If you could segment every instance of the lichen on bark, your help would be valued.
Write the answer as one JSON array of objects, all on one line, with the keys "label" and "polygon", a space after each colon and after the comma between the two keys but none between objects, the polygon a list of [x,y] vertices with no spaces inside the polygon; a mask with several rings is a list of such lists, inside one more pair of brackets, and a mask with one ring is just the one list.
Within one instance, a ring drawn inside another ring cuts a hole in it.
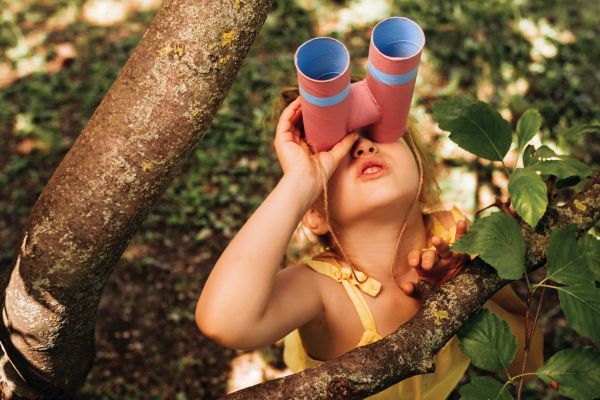
[{"label": "lichen on bark", "polygon": [[[0,338],[4,351],[2,361],[5,365],[0,380],[13,396],[48,396],[67,396],[83,383],[94,357],[94,327],[97,308],[104,285],[129,241],[156,201],[177,174],[192,149],[199,144],[230,87],[267,15],[271,0],[262,0],[251,3],[210,0],[166,0],[132,56],[39,198],[25,226],[14,257],[12,274],[2,297],[3,322],[0,326]],[[7,373],[9,364],[14,368],[13,374]]]}]

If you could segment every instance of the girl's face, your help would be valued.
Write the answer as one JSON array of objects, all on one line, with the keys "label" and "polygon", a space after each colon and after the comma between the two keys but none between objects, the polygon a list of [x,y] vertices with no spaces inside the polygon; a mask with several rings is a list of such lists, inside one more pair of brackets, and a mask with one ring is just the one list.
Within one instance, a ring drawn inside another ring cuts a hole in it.
[{"label": "girl's face", "polygon": [[332,222],[340,227],[365,219],[393,221],[397,219],[402,222],[409,208],[417,195],[420,177],[417,164],[411,150],[403,139],[390,143],[376,143],[366,138],[361,135],[348,155],[342,160],[329,181],[329,198]]}]

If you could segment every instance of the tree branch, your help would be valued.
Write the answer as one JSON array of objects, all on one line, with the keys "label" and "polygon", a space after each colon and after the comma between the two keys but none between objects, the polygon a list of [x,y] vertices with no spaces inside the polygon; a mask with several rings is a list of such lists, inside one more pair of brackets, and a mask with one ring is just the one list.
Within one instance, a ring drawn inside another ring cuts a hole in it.
[{"label": "tree branch", "polygon": [[165,0],[149,29],[114,84],[39,198],[23,230],[15,254],[11,276],[0,302],[4,319],[0,327],[0,339],[4,352],[0,374],[0,386],[15,395],[36,398],[68,396],[82,384],[94,359],[94,333],[96,313],[103,288],[129,241],[165,189],[179,172],[185,159],[202,138],[231,85],[267,15],[272,0],[257,0],[251,4],[216,0]]},{"label": "tree branch", "polygon": [[[344,399],[360,399],[376,394],[397,383],[416,375],[434,371],[433,356],[455,335],[462,325],[490,299],[493,295],[511,281],[500,279],[493,268],[477,257],[454,278],[443,286],[433,286],[425,282],[419,282],[418,289],[426,299],[417,314],[395,332],[375,343],[352,350],[338,358],[306,371],[264,383],[233,393],[223,398],[228,400],[239,399]],[[519,221],[527,245],[526,270],[530,273],[546,264],[545,257],[551,231],[557,227],[564,227],[577,221],[581,229],[588,230],[600,219],[600,170],[580,193],[571,202],[561,207],[549,206],[545,215],[534,230],[523,221]],[[586,207],[575,206],[575,199]]]}]

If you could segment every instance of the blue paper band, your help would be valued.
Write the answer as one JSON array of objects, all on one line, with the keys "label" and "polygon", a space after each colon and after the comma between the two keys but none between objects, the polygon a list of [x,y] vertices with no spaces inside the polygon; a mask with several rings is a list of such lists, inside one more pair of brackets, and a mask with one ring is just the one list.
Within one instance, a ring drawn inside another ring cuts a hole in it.
[{"label": "blue paper band", "polygon": [[369,58],[368,65],[368,69],[370,74],[378,81],[387,85],[394,86],[403,84],[407,83],[413,79],[416,75],[418,71],[418,65],[411,71],[405,74],[393,75],[387,74],[375,68],[371,63]]},{"label": "blue paper band", "polygon": [[350,82],[347,87],[343,91],[336,95],[330,97],[324,98],[313,96],[309,94],[300,87],[299,88],[300,93],[303,98],[312,104],[317,106],[324,107],[335,105],[339,103],[346,98],[349,93],[350,93],[351,85]]}]

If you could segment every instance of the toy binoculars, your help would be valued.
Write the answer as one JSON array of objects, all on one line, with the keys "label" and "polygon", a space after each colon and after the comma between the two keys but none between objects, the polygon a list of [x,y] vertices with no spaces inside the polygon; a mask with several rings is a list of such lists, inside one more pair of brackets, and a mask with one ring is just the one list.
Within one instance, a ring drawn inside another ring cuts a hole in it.
[{"label": "toy binoculars", "polygon": [[310,40],[299,47],[295,55],[306,142],[315,145],[318,151],[328,151],[349,132],[358,128],[363,128],[367,137],[377,142],[392,142],[400,138],[406,130],[408,115],[420,59],[425,40],[424,34],[420,26],[410,19],[399,17],[392,17],[382,21],[374,28],[370,45],[366,80],[351,84],[349,67],[350,57],[347,49],[342,43],[335,39],[323,37]]}]

